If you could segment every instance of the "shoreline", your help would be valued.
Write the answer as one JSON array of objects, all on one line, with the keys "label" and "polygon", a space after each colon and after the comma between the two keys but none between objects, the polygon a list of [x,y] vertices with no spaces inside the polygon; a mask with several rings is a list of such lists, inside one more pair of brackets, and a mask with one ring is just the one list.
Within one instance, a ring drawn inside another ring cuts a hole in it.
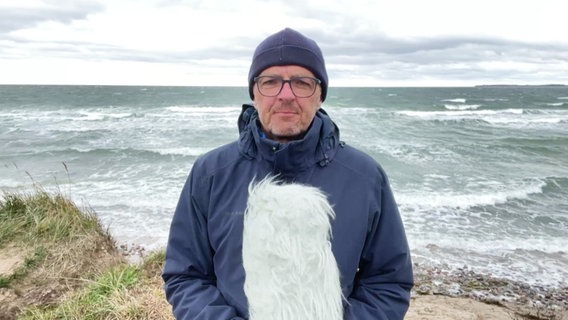
[{"label": "shoreline", "polygon": [[549,286],[532,284],[496,277],[475,272],[465,266],[452,271],[444,270],[438,267],[422,266],[415,263],[414,267],[415,285],[413,290],[416,294],[423,295],[442,295],[452,297],[466,297],[476,299],[483,302],[494,304],[510,304],[525,305],[530,303],[553,307],[568,309],[568,284],[564,284],[559,286]]},{"label": "shoreline", "polygon": [[[543,320],[568,320],[568,284],[559,286],[550,286],[530,284],[518,281],[496,277],[489,275],[478,273],[465,266],[452,271],[435,266],[429,266],[413,263],[415,284],[412,290],[410,306],[405,319],[410,320],[461,320],[465,319],[480,320],[494,319],[499,320],[520,320],[524,319]],[[136,263],[156,250],[146,250],[143,246],[122,244],[117,247],[130,263]]]},{"label": "shoreline", "polygon": [[[545,307],[556,310],[568,310],[568,281],[557,286],[533,284],[515,280],[498,277],[474,271],[466,266],[455,269],[445,268],[413,262],[414,284],[411,294],[412,299],[423,296],[443,296],[453,298],[465,298],[472,299],[486,304],[525,308]],[[125,244],[117,244],[117,249],[131,263],[136,263],[152,252],[165,250],[165,248],[148,249],[141,245]]]},{"label": "shoreline", "polygon": [[424,266],[414,263],[415,286],[412,291],[411,307],[406,319],[529,319],[568,319],[568,285],[552,286],[533,285],[517,281],[495,277],[474,272],[466,266],[452,271],[444,270],[438,267]]},{"label": "shoreline", "polygon": [[[461,320],[465,319],[478,320],[521,320],[525,319],[540,320],[568,320],[568,286],[552,287],[533,285],[477,273],[465,267],[452,271],[446,271],[441,268],[414,263],[414,269],[415,285],[411,293],[410,307],[404,319],[411,320]],[[143,246],[115,243],[115,247],[119,255],[123,256],[129,265],[138,265],[154,253],[164,251],[164,248],[153,250],[147,250]],[[152,290],[160,296],[165,309],[163,316],[170,319],[168,306],[162,291],[159,271],[154,277]],[[3,254],[0,260],[7,262],[13,260],[18,260],[23,264],[23,257],[20,251],[10,251],[0,250]],[[0,290],[0,301],[9,298],[4,290]],[[17,266],[17,262],[2,273],[4,273]]]}]

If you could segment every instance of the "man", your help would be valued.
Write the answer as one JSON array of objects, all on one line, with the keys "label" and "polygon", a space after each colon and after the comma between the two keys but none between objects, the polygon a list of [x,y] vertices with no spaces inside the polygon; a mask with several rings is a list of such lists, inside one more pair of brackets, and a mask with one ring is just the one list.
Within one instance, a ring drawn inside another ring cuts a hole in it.
[{"label": "man", "polygon": [[371,157],[340,141],[338,128],[321,107],[327,95],[328,78],[322,53],[316,42],[291,29],[287,28],[261,41],[255,51],[249,73],[249,93],[255,105],[245,105],[238,120],[239,140],[209,152],[196,160],[183,190],[172,221],[163,276],[167,298],[177,319],[247,319],[249,315],[247,297],[244,291],[245,273],[242,254],[243,236],[243,217],[246,210],[250,183],[268,176],[275,176],[284,183],[295,183],[315,187],[325,194],[336,216],[331,225],[331,248],[337,264],[343,298],[343,319],[403,319],[408,307],[413,280],[411,259],[403,225],[386,175],[381,167]]}]

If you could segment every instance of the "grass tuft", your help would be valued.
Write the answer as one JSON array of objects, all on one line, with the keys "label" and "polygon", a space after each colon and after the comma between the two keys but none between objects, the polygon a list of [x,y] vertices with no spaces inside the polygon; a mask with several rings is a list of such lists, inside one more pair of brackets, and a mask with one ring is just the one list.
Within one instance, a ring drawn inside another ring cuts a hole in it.
[{"label": "grass tuft", "polygon": [[[4,298],[0,312],[0,319],[16,319],[16,315],[29,308],[44,308],[48,310],[54,306],[69,292],[81,287],[109,268],[124,263],[124,259],[118,251],[107,229],[104,229],[92,210],[81,210],[69,199],[59,194],[50,194],[37,187],[34,193],[14,193],[4,194],[0,201],[0,260],[4,259],[18,262],[0,274],[0,285]],[[34,318],[42,319],[37,314]]]},{"label": "grass tuft", "polygon": [[67,319],[126,319],[165,319],[172,320],[171,310],[164,296],[160,275],[165,257],[165,251],[150,252],[137,264],[129,262],[118,249],[108,230],[103,227],[92,210],[81,210],[68,198],[58,193],[52,195],[39,187],[32,193],[8,193],[0,197],[0,260],[20,261],[17,265],[0,275],[0,288],[3,299],[0,304],[0,319],[35,319],[44,320]]},{"label": "grass tuft", "polygon": [[[83,288],[70,294],[58,305],[54,307],[32,307],[25,311],[18,319],[28,320],[35,319],[45,320],[66,319],[124,319],[128,320],[141,319],[173,319],[170,311],[159,285],[155,281],[156,277],[152,278],[145,274],[148,262],[146,258],[143,263],[136,265],[123,264],[112,268],[100,275],[93,281]],[[163,256],[163,253],[157,253],[151,257]]]},{"label": "grass tuft", "polygon": [[0,246],[9,242],[31,243],[44,242],[55,242],[84,236],[94,232],[104,236],[109,234],[101,226],[93,211],[82,211],[70,200],[58,194],[52,195],[41,189],[37,188],[36,192],[32,194],[4,194],[4,200],[0,202]]}]

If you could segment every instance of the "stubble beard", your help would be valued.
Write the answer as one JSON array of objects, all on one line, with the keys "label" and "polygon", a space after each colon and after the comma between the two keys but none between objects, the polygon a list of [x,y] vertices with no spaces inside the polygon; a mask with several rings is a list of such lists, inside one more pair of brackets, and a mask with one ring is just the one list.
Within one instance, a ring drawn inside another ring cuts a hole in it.
[{"label": "stubble beard", "polygon": [[268,139],[280,142],[286,142],[303,139],[307,131],[300,128],[295,124],[289,127],[279,128],[266,128],[262,131],[264,131]]}]

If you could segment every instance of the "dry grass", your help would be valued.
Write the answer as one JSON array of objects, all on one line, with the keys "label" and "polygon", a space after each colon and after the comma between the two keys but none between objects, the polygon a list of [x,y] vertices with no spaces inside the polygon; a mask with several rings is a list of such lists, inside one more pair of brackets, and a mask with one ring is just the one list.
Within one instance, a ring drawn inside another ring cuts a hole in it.
[{"label": "dry grass", "polygon": [[[38,307],[30,308],[20,315],[19,319],[38,319],[42,320],[71,319],[172,319],[169,306],[164,298],[159,275],[161,269],[149,264],[145,262],[139,265],[123,264],[116,266],[97,276],[95,280],[90,282],[82,288],[72,292],[56,306],[52,308]],[[163,253],[157,252],[146,258],[150,260],[163,257]]]},{"label": "dry grass", "polygon": [[51,195],[38,188],[34,194],[5,194],[0,204],[0,261],[21,260],[14,265],[0,269],[9,271],[0,275],[0,319],[172,319],[170,309],[161,290],[160,272],[163,260],[163,252],[150,254],[139,264],[134,265],[128,262],[117,248],[107,230],[102,227],[92,210],[81,210],[69,199],[60,195]]}]

